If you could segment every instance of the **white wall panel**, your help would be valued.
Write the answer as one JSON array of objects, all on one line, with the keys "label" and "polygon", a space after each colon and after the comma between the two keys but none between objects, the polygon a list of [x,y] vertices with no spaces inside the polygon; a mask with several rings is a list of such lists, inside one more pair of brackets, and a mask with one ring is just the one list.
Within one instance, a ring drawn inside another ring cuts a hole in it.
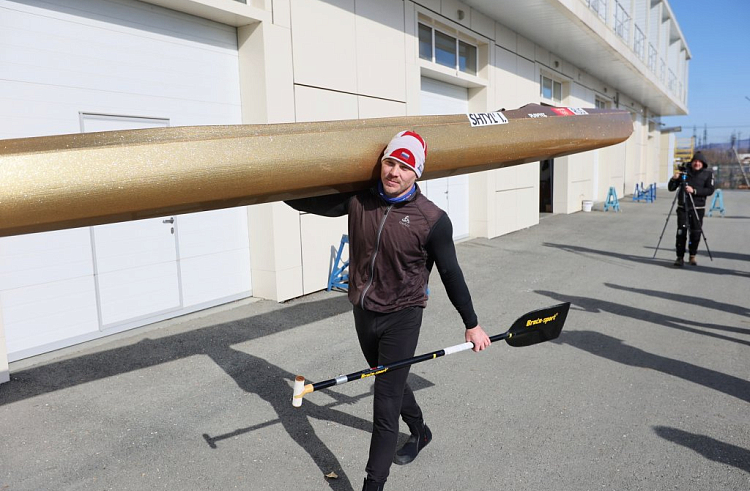
[{"label": "white wall panel", "polygon": [[36,284],[58,282],[80,277],[93,275],[92,253],[89,228],[78,228],[59,231],[0,238],[0,291],[26,287]]},{"label": "white wall panel", "polygon": [[220,254],[214,254],[183,259],[180,261],[181,277],[184,286],[183,295],[184,307],[188,308],[213,303],[218,300],[247,297],[252,295],[250,276],[250,257],[247,248],[228,251]]},{"label": "white wall panel", "polygon": [[149,263],[131,267],[126,270],[113,271],[99,274],[97,278],[101,297],[101,320],[103,329],[109,328],[117,324],[142,318],[169,311],[175,311],[179,309],[180,305],[178,272],[176,260],[171,262]]},{"label": "white wall panel", "polygon": [[297,85],[295,88],[295,109],[297,122],[335,120],[354,119],[358,119],[358,98],[356,95],[321,89]]},{"label": "white wall panel", "polygon": [[404,2],[400,0],[357,0],[355,4],[356,56],[357,94],[373,96],[399,101],[405,101],[406,95],[404,13]]},{"label": "white wall panel", "polygon": [[495,77],[494,82],[495,98],[496,106],[511,109],[519,106],[518,93],[517,59],[517,55],[503,48],[496,48],[495,57]]},{"label": "white wall panel", "polygon": [[250,295],[251,289],[248,223],[246,207],[220,210],[192,214],[176,218],[177,224],[181,278],[183,290],[183,306],[188,307],[239,294]]},{"label": "white wall panel", "polygon": [[402,116],[406,116],[406,104],[392,101],[369,97],[358,96],[358,113],[360,119],[376,118]]},{"label": "white wall panel", "polygon": [[0,238],[0,303],[6,334],[7,347],[11,360],[15,359],[14,353],[41,344],[53,343],[60,340],[98,331],[98,321],[90,233],[88,227],[60,231]]},{"label": "white wall panel", "polygon": [[353,94],[357,92],[357,82],[356,35],[354,9],[354,0],[292,0],[291,5],[292,43],[294,70],[294,83],[347,92]]},{"label": "white wall panel", "polygon": [[78,132],[78,111],[160,117],[168,115],[173,125],[232,123],[241,122],[236,29],[209,21],[133,1],[56,0],[47,2],[15,2],[0,0],[0,71],[3,75],[0,84],[0,138],[7,138]]},{"label": "white wall panel", "polygon": [[91,335],[98,332],[98,321],[95,300],[95,289],[93,276],[82,276],[62,281],[34,285],[0,292],[2,308],[3,321],[5,325],[8,356],[11,361],[18,359],[27,351],[29,355],[45,351],[39,347],[60,348],[65,340],[82,336]]},{"label": "white wall panel", "polygon": [[495,214],[498,218],[495,227],[495,231],[498,236],[503,235],[518,230],[517,222],[518,220],[518,214],[516,190],[503,190],[495,193],[494,205],[496,209]]}]

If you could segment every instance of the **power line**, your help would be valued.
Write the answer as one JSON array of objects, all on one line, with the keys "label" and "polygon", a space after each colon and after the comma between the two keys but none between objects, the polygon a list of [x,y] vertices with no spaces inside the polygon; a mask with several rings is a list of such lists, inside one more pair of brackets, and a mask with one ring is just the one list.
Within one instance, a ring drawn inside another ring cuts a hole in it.
[{"label": "power line", "polygon": [[719,126],[704,126],[704,128],[709,129],[731,129],[746,128],[750,128],[750,123],[746,124]]}]

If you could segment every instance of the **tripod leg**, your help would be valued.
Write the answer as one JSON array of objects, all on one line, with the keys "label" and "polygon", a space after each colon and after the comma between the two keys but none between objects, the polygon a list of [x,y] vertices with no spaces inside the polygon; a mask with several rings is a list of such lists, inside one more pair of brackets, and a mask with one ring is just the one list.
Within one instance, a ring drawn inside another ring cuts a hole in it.
[{"label": "tripod leg", "polygon": [[663,235],[667,227],[668,222],[671,214],[674,208],[676,202],[679,195],[679,193],[676,193],[674,198],[669,212],[666,219],[664,227],[659,238],[659,240],[655,249],[652,259],[655,258],[659,248],[659,246],[663,237]]},{"label": "tripod leg", "polygon": [[[695,217],[695,220],[698,225],[698,229],[704,241],[710,260],[712,261],[712,256],[709,248],[707,239],[705,233],[703,232],[702,225],[701,221],[694,203],[693,196],[688,194],[693,213]],[[690,221],[688,219],[688,224]]]}]

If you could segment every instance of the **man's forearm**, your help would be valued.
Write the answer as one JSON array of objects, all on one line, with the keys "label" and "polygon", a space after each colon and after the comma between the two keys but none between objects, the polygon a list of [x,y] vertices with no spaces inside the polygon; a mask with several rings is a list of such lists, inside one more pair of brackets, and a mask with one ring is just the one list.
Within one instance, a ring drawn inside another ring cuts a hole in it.
[{"label": "man's forearm", "polygon": [[355,193],[342,193],[317,197],[305,198],[284,201],[285,203],[296,210],[323,216],[332,217],[337,217],[347,214],[348,210],[348,202]]}]

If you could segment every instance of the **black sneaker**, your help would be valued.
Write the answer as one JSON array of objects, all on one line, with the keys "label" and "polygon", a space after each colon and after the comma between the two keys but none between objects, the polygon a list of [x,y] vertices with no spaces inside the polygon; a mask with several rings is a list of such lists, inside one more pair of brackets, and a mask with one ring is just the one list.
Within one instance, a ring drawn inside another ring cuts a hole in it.
[{"label": "black sneaker", "polygon": [[421,450],[428,444],[429,444],[432,438],[431,432],[426,423],[418,435],[412,434],[403,446],[398,450],[394,456],[393,462],[398,465],[404,465],[413,461]]},{"label": "black sneaker", "polygon": [[362,491],[383,491],[384,487],[384,483],[380,483],[373,481],[368,478],[365,478],[363,486]]},{"label": "black sneaker", "polygon": [[677,257],[674,263],[673,262],[674,266],[679,267],[683,267],[684,265],[684,258],[682,257]]}]

